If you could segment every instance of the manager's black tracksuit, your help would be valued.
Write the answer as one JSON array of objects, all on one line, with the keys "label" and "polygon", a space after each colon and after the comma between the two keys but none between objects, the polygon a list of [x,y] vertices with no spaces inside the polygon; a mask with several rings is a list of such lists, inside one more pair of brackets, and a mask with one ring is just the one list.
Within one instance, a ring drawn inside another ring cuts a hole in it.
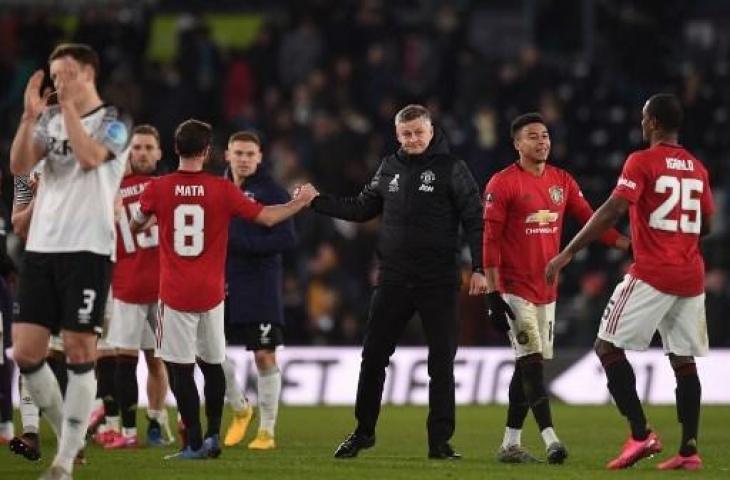
[{"label": "manager's black tracksuit", "polygon": [[455,421],[455,394],[453,365],[457,344],[457,302],[460,279],[460,252],[459,225],[463,226],[470,248],[474,269],[481,269],[481,241],[482,229],[481,206],[478,188],[465,163],[450,154],[444,136],[438,131],[426,151],[419,155],[409,155],[401,150],[383,158],[377,172],[357,197],[340,198],[322,194],[313,201],[312,208],[319,213],[343,219],[363,222],[382,214],[377,249],[378,265],[378,281],[373,295],[365,334],[355,413],[358,421],[357,433],[373,436],[379,412],[386,369],[402,331],[415,312],[420,315],[428,345],[429,399],[428,434],[430,447],[438,446],[448,441],[453,434]]}]

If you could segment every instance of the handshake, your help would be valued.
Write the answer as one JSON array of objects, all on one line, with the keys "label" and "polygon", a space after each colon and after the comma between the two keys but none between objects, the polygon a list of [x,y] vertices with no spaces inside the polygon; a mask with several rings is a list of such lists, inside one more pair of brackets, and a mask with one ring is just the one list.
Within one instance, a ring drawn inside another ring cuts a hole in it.
[{"label": "handshake", "polygon": [[302,203],[309,207],[313,199],[317,197],[319,193],[315,187],[310,183],[305,184],[296,186],[292,193],[293,202]]}]

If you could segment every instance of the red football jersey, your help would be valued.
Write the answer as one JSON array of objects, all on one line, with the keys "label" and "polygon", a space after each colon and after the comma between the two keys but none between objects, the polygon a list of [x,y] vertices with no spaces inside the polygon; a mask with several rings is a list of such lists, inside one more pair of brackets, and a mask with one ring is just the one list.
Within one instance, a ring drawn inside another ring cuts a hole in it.
[{"label": "red football jersey", "polygon": [[158,301],[159,285],[159,243],[158,226],[155,225],[144,231],[133,234],[130,230],[129,223],[134,214],[140,207],[140,197],[143,191],[153,177],[133,174],[123,177],[119,191],[122,201],[123,208],[117,221],[117,259],[113,269],[112,284],[112,296],[127,303],[140,304],[152,303]]},{"label": "red football jersey", "polygon": [[704,289],[704,262],[699,246],[699,241],[702,221],[714,212],[714,207],[708,174],[703,164],[680,145],[658,144],[650,148],[632,153],[627,159],[613,195],[623,198],[631,203],[629,212],[634,263],[628,272],[664,293],[681,296],[693,296],[701,294]]},{"label": "red football jersey", "polygon": [[[515,163],[494,175],[486,185],[485,195],[483,250],[483,268],[498,268],[500,285],[498,290],[519,296],[535,304],[546,304],[555,301],[557,296],[557,286],[547,284],[544,273],[547,264],[559,251],[564,215],[569,214],[583,225],[594,212],[581,192],[577,183],[568,172],[548,164],[542,175],[538,178]],[[609,245],[614,245],[619,233],[613,229],[603,235],[602,240]]]},{"label": "red football jersey", "polygon": [[150,181],[141,198],[141,212],[147,215],[156,214],[160,233],[160,299],[166,304],[179,311],[200,312],[211,310],[224,299],[224,269],[228,238],[229,220],[236,215],[251,220],[259,214],[264,206],[247,197],[229,180],[203,172],[191,172],[179,171]]}]

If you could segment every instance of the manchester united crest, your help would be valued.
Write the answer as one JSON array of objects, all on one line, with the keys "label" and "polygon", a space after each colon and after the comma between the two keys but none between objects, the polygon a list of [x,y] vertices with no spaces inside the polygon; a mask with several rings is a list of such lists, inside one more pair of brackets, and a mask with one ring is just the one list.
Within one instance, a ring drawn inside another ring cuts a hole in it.
[{"label": "manchester united crest", "polygon": [[425,170],[427,171],[422,172],[420,176],[421,180],[423,184],[429,185],[435,181],[436,177],[434,172],[430,170]]},{"label": "manchester united crest", "polygon": [[564,191],[563,187],[558,186],[554,185],[549,188],[549,193],[550,197],[554,204],[561,205],[564,201]]}]

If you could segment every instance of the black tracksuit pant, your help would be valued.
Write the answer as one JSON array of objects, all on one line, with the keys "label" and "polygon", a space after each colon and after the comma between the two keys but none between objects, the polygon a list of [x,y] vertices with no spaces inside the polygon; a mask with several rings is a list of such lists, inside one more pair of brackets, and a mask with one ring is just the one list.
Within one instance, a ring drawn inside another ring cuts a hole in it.
[{"label": "black tracksuit pant", "polygon": [[364,341],[355,412],[358,423],[357,432],[373,436],[379,414],[386,370],[397,343],[407,323],[416,312],[420,315],[428,345],[429,401],[428,430],[429,448],[448,442],[453,434],[455,425],[455,389],[453,367],[457,344],[457,307],[458,291],[456,286],[414,287],[391,285],[380,285],[373,293]]}]

